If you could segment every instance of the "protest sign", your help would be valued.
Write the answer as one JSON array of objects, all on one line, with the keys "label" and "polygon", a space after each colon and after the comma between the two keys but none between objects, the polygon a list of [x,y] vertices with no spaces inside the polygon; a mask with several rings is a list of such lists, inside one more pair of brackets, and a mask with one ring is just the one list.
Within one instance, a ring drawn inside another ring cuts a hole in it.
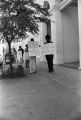
[{"label": "protest sign", "polygon": [[43,44],[41,47],[41,54],[44,55],[54,54],[54,43],[49,43],[47,44]]},{"label": "protest sign", "polygon": [[20,63],[20,61],[22,58],[22,53],[23,52],[19,51],[17,53],[17,59]]},{"label": "protest sign", "polygon": [[40,53],[39,48],[39,43],[36,41],[31,41],[33,42],[28,42],[28,44],[29,56],[39,56]]}]

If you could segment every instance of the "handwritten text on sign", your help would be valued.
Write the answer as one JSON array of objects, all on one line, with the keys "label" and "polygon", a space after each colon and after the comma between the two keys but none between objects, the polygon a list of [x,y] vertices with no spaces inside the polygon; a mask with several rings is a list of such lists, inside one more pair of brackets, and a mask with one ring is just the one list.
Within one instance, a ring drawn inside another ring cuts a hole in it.
[{"label": "handwritten text on sign", "polygon": [[41,54],[44,55],[54,54],[54,43],[50,43],[46,44],[42,44],[44,45],[41,47]]},{"label": "handwritten text on sign", "polygon": [[23,52],[19,51],[17,53],[17,58],[18,60],[22,59],[22,53]]},{"label": "handwritten text on sign", "polygon": [[32,42],[34,41],[28,43],[29,56],[39,56],[40,52],[39,51],[39,43],[36,41]]}]

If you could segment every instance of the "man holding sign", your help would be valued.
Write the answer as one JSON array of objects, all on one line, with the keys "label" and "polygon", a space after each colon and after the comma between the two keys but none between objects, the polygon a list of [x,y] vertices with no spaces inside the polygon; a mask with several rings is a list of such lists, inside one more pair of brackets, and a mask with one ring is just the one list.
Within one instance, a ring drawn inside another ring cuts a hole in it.
[{"label": "man holding sign", "polygon": [[36,41],[35,42],[33,38],[32,37],[29,43],[28,41],[28,47],[30,60],[30,73],[36,73],[36,57],[38,53],[37,50],[38,52],[38,46],[37,48],[38,44]]},{"label": "man holding sign", "polygon": [[[44,42],[45,47],[48,47],[46,49],[45,56],[47,61],[48,67],[49,72],[54,72],[53,65],[53,58],[54,50],[54,46],[52,44],[54,43],[50,40],[50,36],[48,35],[45,36],[46,42],[45,44]],[[50,51],[50,45],[52,47]]]}]

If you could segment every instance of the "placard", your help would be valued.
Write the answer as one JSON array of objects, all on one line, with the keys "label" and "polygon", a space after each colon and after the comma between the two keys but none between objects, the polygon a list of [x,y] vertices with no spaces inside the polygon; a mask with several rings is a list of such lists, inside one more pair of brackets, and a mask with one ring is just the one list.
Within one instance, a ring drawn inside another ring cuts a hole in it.
[{"label": "placard", "polygon": [[54,43],[49,43],[47,44],[43,44],[41,47],[41,55],[45,55],[54,54]]},{"label": "placard", "polygon": [[32,42],[28,42],[28,46],[29,56],[39,56],[40,53],[39,48],[39,43],[36,41],[30,41]]},{"label": "placard", "polygon": [[17,58],[19,62],[21,58],[22,60],[22,51],[18,51],[17,54]]}]

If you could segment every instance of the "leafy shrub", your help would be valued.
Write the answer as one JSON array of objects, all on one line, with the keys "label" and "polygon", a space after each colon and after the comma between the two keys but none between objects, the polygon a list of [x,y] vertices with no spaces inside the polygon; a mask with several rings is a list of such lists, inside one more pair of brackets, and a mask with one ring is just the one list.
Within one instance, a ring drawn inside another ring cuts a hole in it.
[{"label": "leafy shrub", "polygon": [[8,68],[7,70],[2,70],[2,78],[10,78],[23,77],[24,75],[24,69],[22,65],[18,65],[17,68],[13,67],[11,68],[13,69]]},{"label": "leafy shrub", "polygon": [[16,69],[16,73],[20,75],[23,75],[24,73],[24,69],[22,65],[18,65]]}]

